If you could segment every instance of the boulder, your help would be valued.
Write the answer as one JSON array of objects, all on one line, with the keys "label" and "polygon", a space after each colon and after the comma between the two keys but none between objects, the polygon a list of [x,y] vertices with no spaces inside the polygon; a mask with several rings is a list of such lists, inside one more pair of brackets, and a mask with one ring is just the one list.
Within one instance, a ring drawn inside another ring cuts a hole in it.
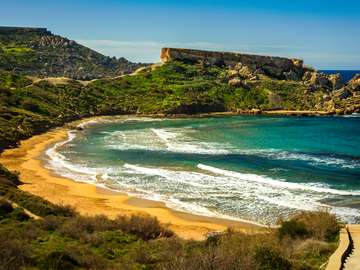
[{"label": "boulder", "polygon": [[308,86],[310,91],[315,91],[321,89],[330,90],[334,89],[333,88],[332,82],[329,80],[328,76],[322,73],[316,72],[311,72],[310,74],[307,72],[306,72],[303,77],[303,79]]},{"label": "boulder", "polygon": [[243,64],[240,62],[238,63],[234,66],[234,69],[238,71],[243,67]]},{"label": "boulder", "polygon": [[263,65],[263,69],[266,75],[267,75],[274,78],[283,78],[283,69],[280,68],[276,66],[265,65],[264,67]]},{"label": "boulder", "polygon": [[253,74],[256,75],[265,75],[264,71],[261,69],[259,68],[255,70]]},{"label": "boulder", "polygon": [[303,60],[299,59],[291,59],[293,64],[296,68],[302,69],[303,67]]},{"label": "boulder", "polygon": [[283,74],[286,80],[291,80],[295,81],[300,80],[300,76],[295,72],[293,70],[289,70],[291,71],[285,72]]},{"label": "boulder", "polygon": [[334,90],[336,90],[341,88],[345,85],[344,84],[343,80],[340,74],[339,73],[337,74],[332,74],[328,76],[329,79],[331,83]]},{"label": "boulder", "polygon": [[340,99],[345,99],[353,95],[352,94],[347,88],[343,88],[334,92],[334,96]]},{"label": "boulder", "polygon": [[240,78],[232,78],[234,79],[230,79],[228,82],[228,85],[236,87],[241,86],[242,86],[242,82]]},{"label": "boulder", "polygon": [[232,70],[228,70],[228,77],[231,78],[238,77],[239,75],[239,74],[238,70],[234,70],[230,69]]},{"label": "boulder", "polygon": [[360,91],[360,74],[356,74],[348,83],[348,88],[354,91]]},{"label": "boulder", "polygon": [[239,71],[240,78],[241,76],[244,79],[249,79],[253,77],[254,76],[252,70],[247,66],[243,66]]},{"label": "boulder", "polygon": [[303,76],[302,79],[305,83],[306,82],[310,81],[312,74],[312,72],[308,71],[306,71]]}]

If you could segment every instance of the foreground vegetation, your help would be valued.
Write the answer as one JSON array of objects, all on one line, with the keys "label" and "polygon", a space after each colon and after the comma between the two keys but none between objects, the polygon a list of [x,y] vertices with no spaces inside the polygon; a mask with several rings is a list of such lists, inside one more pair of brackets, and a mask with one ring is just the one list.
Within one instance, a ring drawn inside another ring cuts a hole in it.
[{"label": "foreground vegetation", "polygon": [[[0,166],[0,269],[150,269],[242,269],[246,270],[295,269],[318,269],[327,259],[337,246],[339,225],[335,217],[326,212],[305,212],[297,214],[290,220],[281,222],[279,229],[270,229],[265,232],[254,234],[245,234],[229,230],[224,234],[210,237],[205,241],[188,241],[180,239],[165,227],[160,225],[155,217],[143,216],[120,216],[113,221],[104,216],[87,217],[79,215],[70,207],[56,205],[20,190],[16,187],[20,182],[17,176]],[[33,213],[35,218],[30,218],[24,209]]]}]

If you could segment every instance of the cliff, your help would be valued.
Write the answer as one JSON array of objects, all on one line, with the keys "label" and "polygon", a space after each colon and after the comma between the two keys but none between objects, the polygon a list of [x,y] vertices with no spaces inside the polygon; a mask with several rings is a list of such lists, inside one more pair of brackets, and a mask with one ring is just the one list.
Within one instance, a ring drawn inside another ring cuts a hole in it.
[{"label": "cliff", "polygon": [[133,63],[123,58],[112,58],[101,54],[74,41],[52,33],[45,28],[15,27],[0,27],[0,70],[11,71],[24,75],[29,75],[39,77],[68,77],[78,79],[87,80],[97,78],[116,76],[133,72],[143,64],[139,63]]},{"label": "cliff", "polygon": [[303,65],[303,61],[299,59],[292,59],[280,57],[270,56],[255,55],[231,52],[223,52],[199,50],[174,48],[163,48],[161,51],[161,61],[165,63],[169,61],[174,60],[189,62],[196,62],[200,61],[212,65],[233,67],[240,63],[244,66],[248,66],[254,73],[264,73],[269,76],[281,79],[286,78],[291,74],[291,76],[301,78],[307,69]]}]

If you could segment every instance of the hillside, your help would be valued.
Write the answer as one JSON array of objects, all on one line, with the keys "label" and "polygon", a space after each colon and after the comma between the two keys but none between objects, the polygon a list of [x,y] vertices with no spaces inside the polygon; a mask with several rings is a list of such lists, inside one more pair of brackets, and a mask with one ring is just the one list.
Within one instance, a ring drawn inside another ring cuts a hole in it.
[{"label": "hillside", "polygon": [[86,47],[79,44],[72,40],[53,34],[45,28],[0,27],[0,70],[13,71],[19,74],[41,77],[68,77],[78,79],[87,80],[97,78],[115,76],[130,73],[142,65],[139,63],[133,63],[123,58],[118,59],[105,56]]}]

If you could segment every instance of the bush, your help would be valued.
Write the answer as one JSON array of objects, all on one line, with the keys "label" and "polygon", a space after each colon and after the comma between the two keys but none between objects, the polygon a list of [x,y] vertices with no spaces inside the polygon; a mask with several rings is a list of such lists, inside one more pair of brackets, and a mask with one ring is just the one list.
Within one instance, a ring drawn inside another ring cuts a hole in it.
[{"label": "bush", "polygon": [[16,220],[21,221],[26,221],[30,219],[30,217],[26,214],[22,208],[17,207],[17,209],[16,207],[12,213],[11,212],[11,217]]},{"label": "bush", "polygon": [[295,254],[303,257],[310,256],[318,257],[324,255],[329,254],[327,253],[332,252],[332,248],[329,243],[322,241],[312,239],[308,239],[296,246]]},{"label": "bush", "polygon": [[290,270],[292,267],[290,262],[286,259],[282,257],[280,253],[269,248],[265,247],[261,247],[256,250],[255,257],[255,258],[257,265],[257,270]]},{"label": "bush", "polygon": [[5,235],[0,235],[0,269],[4,270],[8,270],[19,269],[31,261],[30,247],[25,243],[21,240],[15,239],[10,239]]},{"label": "bush", "polygon": [[302,212],[296,215],[292,218],[298,222],[302,222],[312,237],[319,240],[332,241],[336,240],[338,234],[340,229],[340,225],[335,215],[331,214],[325,209],[321,209],[320,211],[314,212]]},{"label": "bush", "polygon": [[170,230],[161,226],[158,221],[156,217],[148,216],[132,215],[130,216],[121,216],[117,217],[115,221],[119,229],[126,233],[130,233],[135,235],[144,240],[148,240],[153,239],[160,237],[171,237],[174,233]]},{"label": "bush", "polygon": [[13,208],[11,204],[7,201],[3,199],[0,199],[0,218],[3,218],[10,214],[13,210]]},{"label": "bush", "polygon": [[303,238],[309,235],[309,233],[304,223],[303,222],[292,219],[292,220],[282,222],[282,223],[279,229],[278,230],[279,238],[282,239],[286,236],[288,236],[292,238],[296,238],[298,237]]},{"label": "bush", "polygon": [[77,262],[72,257],[68,252],[64,251],[52,251],[46,255],[40,262],[38,266],[39,266],[40,269],[49,270],[47,269],[58,270],[69,269],[69,270],[73,269],[77,266],[79,266]]}]

